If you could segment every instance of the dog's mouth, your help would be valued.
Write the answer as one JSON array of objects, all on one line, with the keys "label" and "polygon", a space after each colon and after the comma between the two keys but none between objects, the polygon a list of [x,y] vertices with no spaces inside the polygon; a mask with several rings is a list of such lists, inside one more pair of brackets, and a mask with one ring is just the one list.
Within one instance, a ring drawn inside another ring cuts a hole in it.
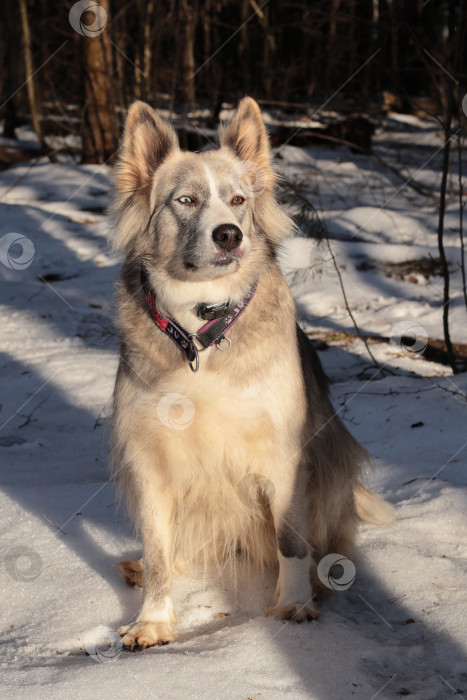
[{"label": "dog's mouth", "polygon": [[191,260],[184,260],[183,264],[186,271],[195,271],[204,267],[226,268],[235,263],[238,263],[245,253],[238,251],[235,254],[222,252],[217,254],[214,258],[200,264],[196,260],[196,263]]},{"label": "dog's mouth", "polygon": [[211,264],[217,267],[221,267],[230,265],[232,263],[237,261],[238,259],[237,257],[229,255],[222,255],[212,260]]}]

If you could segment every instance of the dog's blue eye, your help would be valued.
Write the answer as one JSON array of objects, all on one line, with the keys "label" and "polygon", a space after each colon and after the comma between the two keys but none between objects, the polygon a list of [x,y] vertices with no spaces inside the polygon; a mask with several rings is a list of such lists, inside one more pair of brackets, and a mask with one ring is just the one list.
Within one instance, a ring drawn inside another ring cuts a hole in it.
[{"label": "dog's blue eye", "polygon": [[183,204],[193,204],[195,203],[193,199],[191,197],[187,196],[183,196],[179,198],[178,201]]}]

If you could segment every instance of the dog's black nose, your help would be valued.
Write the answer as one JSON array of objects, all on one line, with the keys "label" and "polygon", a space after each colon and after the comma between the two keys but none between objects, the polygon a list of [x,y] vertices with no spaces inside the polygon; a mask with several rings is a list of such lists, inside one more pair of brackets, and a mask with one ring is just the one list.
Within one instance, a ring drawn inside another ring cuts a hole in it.
[{"label": "dog's black nose", "polygon": [[242,231],[235,224],[222,224],[215,228],[212,235],[214,242],[223,249],[229,251],[239,246],[243,237]]}]

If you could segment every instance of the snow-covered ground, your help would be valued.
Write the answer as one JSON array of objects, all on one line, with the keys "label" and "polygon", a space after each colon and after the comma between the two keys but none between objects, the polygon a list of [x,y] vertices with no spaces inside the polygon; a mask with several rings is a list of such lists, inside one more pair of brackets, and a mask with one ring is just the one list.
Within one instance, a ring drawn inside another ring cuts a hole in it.
[{"label": "snow-covered ground", "polygon": [[[370,156],[352,155],[345,149],[283,147],[278,166],[290,178],[304,179],[332,235],[332,246],[353,313],[363,334],[391,337],[393,343],[371,343],[370,348],[386,373],[376,371],[360,339],[350,342],[346,333],[353,330],[329,251],[307,239],[297,237],[285,246],[280,258],[294,290],[304,327],[317,338],[324,338],[331,344],[320,356],[332,379],[334,404],[349,428],[375,456],[375,468],[366,481],[395,505],[398,519],[386,528],[361,527],[356,583],[323,603],[320,621],[298,625],[261,617],[274,591],[273,575],[253,577],[234,588],[227,579],[203,579],[195,574],[177,577],[174,592],[178,632],[176,643],[136,654],[121,651],[115,629],[133,616],[140,603],[141,591],[126,589],[116,570],[116,561],[141,550],[128,522],[116,508],[113,486],[107,482],[107,428],[118,348],[112,327],[112,287],[120,262],[107,251],[108,229],[104,214],[112,179],[108,168],[38,160],[0,173],[0,238],[12,232],[33,242],[23,246],[23,265],[17,263],[20,247],[0,248],[2,287],[2,393],[0,417],[2,567],[0,571],[2,631],[2,698],[115,698],[128,695],[156,698],[331,700],[409,697],[436,700],[467,692],[466,535],[467,376],[423,359],[426,338],[442,338],[442,278],[387,266],[436,256],[437,202],[404,184],[413,173],[418,184],[435,193],[440,176],[441,138],[427,121],[392,116],[375,138],[377,153],[402,172],[399,178]],[[454,342],[467,342],[467,316],[461,293],[456,177],[453,173],[447,210],[446,249],[453,273],[451,329]],[[411,331],[417,336],[418,354],[410,353],[399,339]]]}]

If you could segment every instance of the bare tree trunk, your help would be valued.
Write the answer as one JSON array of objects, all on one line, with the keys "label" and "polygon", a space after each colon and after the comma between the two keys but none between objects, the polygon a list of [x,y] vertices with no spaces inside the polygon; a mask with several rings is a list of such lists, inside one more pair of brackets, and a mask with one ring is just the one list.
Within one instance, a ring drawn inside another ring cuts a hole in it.
[{"label": "bare tree trunk", "polygon": [[[115,107],[114,88],[112,80],[112,61],[111,42],[109,28],[107,27],[98,37],[82,37],[84,55],[85,89],[85,107],[83,125],[83,148],[82,159],[83,163],[103,163],[112,161],[116,152],[118,140],[118,128]],[[109,17],[109,0],[101,0],[100,4]]]},{"label": "bare tree trunk", "polygon": [[437,234],[438,238],[438,246],[444,282],[443,299],[443,327],[448,361],[453,371],[456,372],[456,366],[450,334],[449,327],[450,285],[450,278],[448,266],[444,248],[444,239],[443,241],[447,180],[448,176],[450,155],[452,114],[452,99],[448,99],[448,112],[446,116],[445,129],[444,131],[445,143],[443,151],[443,157],[442,176],[440,190],[440,202]]},{"label": "bare tree trunk", "polygon": [[[450,284],[450,276],[444,248],[444,222],[446,202],[446,194],[449,166],[451,141],[454,136],[451,131],[455,100],[453,84],[449,80],[446,84],[446,102],[447,106],[444,125],[444,134],[445,142],[443,154],[442,176],[440,190],[440,201],[438,227],[438,245],[444,282],[443,301],[443,325],[448,361],[454,373],[458,372],[449,330]],[[466,18],[467,0],[461,0],[458,12],[458,21],[454,41],[452,73],[458,77],[461,63],[461,49],[465,30],[464,26]],[[460,126],[456,133],[460,132]]]},{"label": "bare tree trunk", "polygon": [[143,58],[143,71],[144,75],[143,92],[144,99],[147,99],[150,87],[150,76],[152,52],[152,24],[154,9],[154,0],[147,0],[146,21],[144,29]]},{"label": "bare tree trunk", "polygon": [[[170,112],[173,112],[175,104],[177,87],[177,81],[180,61],[181,47],[182,42],[180,32],[176,30],[175,35],[175,44],[173,61],[172,80],[169,103],[169,108]],[[170,24],[172,27],[177,22],[178,14],[176,14],[176,0],[170,0],[169,12]]]},{"label": "bare tree trunk", "polygon": [[[207,68],[209,72],[209,83],[211,87],[212,103],[212,109],[210,121],[213,128],[217,127],[224,97],[224,64],[221,62],[216,63],[210,62]],[[212,31],[212,39],[210,31],[210,43],[205,43],[205,54],[204,61],[208,60],[211,53],[211,47],[218,47],[220,44],[218,16],[216,16],[217,6],[214,1],[211,17],[210,15],[210,28]],[[209,5],[211,9],[211,0],[209,0]]]},{"label": "bare tree trunk", "polygon": [[401,8],[398,0],[393,0],[388,6],[390,14],[391,49],[391,62],[392,90],[400,90],[400,61],[399,30],[402,23],[401,12]]},{"label": "bare tree trunk", "polygon": [[26,82],[29,103],[33,127],[40,144],[43,148],[45,145],[42,133],[40,118],[36,96],[36,89],[34,75],[33,59],[30,30],[26,0],[19,0],[20,13],[21,17],[21,22],[23,37]]},{"label": "bare tree trunk", "polygon": [[341,53],[339,44],[339,40],[337,28],[337,18],[342,0],[332,0],[329,9],[329,19],[328,42],[329,51],[327,57],[327,68],[325,78],[325,90],[326,94],[331,94],[334,89],[334,83],[338,70]]},{"label": "bare tree trunk", "polygon": [[128,106],[126,96],[126,84],[124,67],[123,62],[125,59],[120,51],[126,53],[126,45],[125,41],[126,35],[126,30],[121,28],[121,22],[115,22],[114,29],[115,43],[121,50],[114,52],[116,81],[116,91],[118,98],[118,103],[122,114],[124,114]]},{"label": "bare tree trunk", "polygon": [[251,53],[251,48],[249,38],[249,27],[247,21],[250,14],[250,0],[242,0],[241,16],[242,26],[240,34],[241,40],[239,44],[239,58],[243,73],[245,90],[246,94],[250,94],[252,82],[251,80],[252,72],[251,68],[252,64]]},{"label": "bare tree trunk", "polygon": [[139,0],[138,5],[138,12],[139,28],[137,44],[135,48],[135,63],[134,74],[135,78],[134,95],[137,99],[147,99],[149,73],[151,60],[152,40],[152,19],[154,8],[154,0]]},{"label": "bare tree trunk", "polygon": [[151,34],[151,50],[150,61],[147,74],[147,89],[151,96],[151,101],[154,106],[158,106],[160,99],[160,88],[163,83],[163,79],[160,74],[160,68],[163,63],[163,39],[165,35],[170,29],[170,15],[164,6],[164,20],[160,21],[161,9],[160,3],[157,7],[156,21],[153,22],[153,26]]},{"label": "bare tree trunk", "polygon": [[194,46],[197,18],[198,2],[191,3],[187,0],[180,0],[179,12],[180,22],[182,29],[183,42],[182,65],[182,86],[183,101],[191,106],[192,111],[195,106],[195,92],[193,75],[195,70]]},{"label": "bare tree trunk", "polygon": [[[134,62],[134,66],[133,75],[134,73],[133,97],[136,99],[142,99],[142,82],[141,59],[142,50],[141,45],[142,44],[141,37],[141,25],[137,33],[137,38],[135,44]],[[141,10],[138,8],[138,12]]]},{"label": "bare tree trunk", "polygon": [[463,144],[463,138],[460,133],[458,136],[458,175],[459,197],[459,229],[460,245],[461,261],[460,265],[461,269],[463,295],[465,304],[467,311],[467,281],[466,274],[465,251],[464,239],[463,216],[464,211],[463,190],[463,177],[462,166]]},{"label": "bare tree trunk", "polygon": [[357,23],[356,0],[349,0],[347,4],[347,10],[350,14],[347,25],[348,37],[348,67],[349,73],[353,73],[358,66],[358,48],[359,50],[358,33],[361,31],[360,22]]},{"label": "bare tree trunk", "polygon": [[4,68],[3,81],[0,92],[0,103],[4,104],[4,120],[3,135],[7,138],[16,138],[15,129],[18,124],[17,111],[17,95],[14,94],[20,82],[18,74],[17,48],[18,43],[21,39],[19,29],[19,25],[16,7],[2,3],[0,6],[0,14],[4,33],[3,37],[4,43],[4,51],[3,64]]},{"label": "bare tree trunk", "polygon": [[258,16],[261,25],[264,31],[263,57],[262,60],[264,92],[267,99],[273,99],[273,70],[272,65],[276,48],[274,35],[269,23],[269,7],[265,5],[264,9],[260,9],[255,0],[250,0],[251,5]]}]

